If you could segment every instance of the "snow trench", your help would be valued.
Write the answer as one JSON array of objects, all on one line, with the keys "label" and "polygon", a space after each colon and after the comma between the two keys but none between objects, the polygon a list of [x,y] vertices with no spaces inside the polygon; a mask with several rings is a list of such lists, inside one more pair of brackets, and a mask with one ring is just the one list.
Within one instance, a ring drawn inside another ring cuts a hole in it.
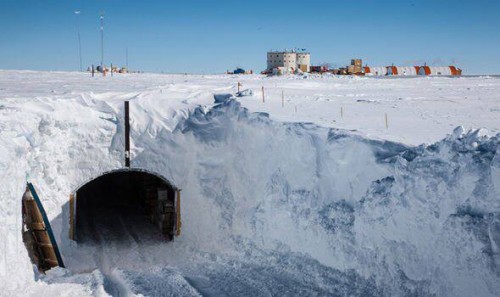
[{"label": "snow trench", "polygon": [[[131,242],[127,245],[81,248],[67,238],[67,195],[77,185],[104,170],[120,166],[121,152],[120,108],[100,103],[93,105],[94,115],[105,119],[98,126],[106,136],[85,138],[82,153],[68,157],[82,142],[67,142],[68,148],[56,150],[51,157],[39,154],[24,168],[35,168],[32,180],[39,178],[40,195],[50,209],[67,269],[55,269],[46,275],[36,275],[36,290],[72,290],[76,287],[90,295],[201,296],[469,296],[495,296],[500,290],[500,162],[499,149],[500,135],[488,136],[481,130],[466,131],[459,127],[443,140],[431,145],[412,147],[393,142],[367,139],[348,131],[321,127],[308,123],[286,123],[273,121],[265,113],[251,113],[230,96],[217,96],[219,102],[210,107],[200,106],[174,118],[161,108],[132,122],[133,166],[157,172],[182,189],[183,234],[171,243]],[[42,118],[39,132],[59,136],[55,123]],[[29,270],[27,254],[16,273]],[[131,106],[141,108],[141,98],[131,101]],[[47,137],[38,146],[48,142],[60,140]],[[12,287],[21,286],[21,280],[13,281]],[[26,136],[36,142],[37,136]]]}]

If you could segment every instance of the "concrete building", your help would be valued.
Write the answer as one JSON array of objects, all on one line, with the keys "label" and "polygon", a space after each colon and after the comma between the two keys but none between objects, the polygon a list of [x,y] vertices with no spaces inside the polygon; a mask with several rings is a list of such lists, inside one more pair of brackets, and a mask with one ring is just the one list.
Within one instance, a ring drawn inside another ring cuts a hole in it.
[{"label": "concrete building", "polygon": [[288,51],[271,51],[267,53],[267,70],[271,71],[274,69],[279,69],[285,73],[292,73],[299,69],[303,72],[309,72],[310,68],[310,53],[306,52]]},{"label": "concrete building", "polygon": [[311,64],[310,53],[302,52],[298,52],[300,53],[296,53],[297,57],[296,59],[297,63],[297,69],[299,69],[303,72],[309,72]]}]

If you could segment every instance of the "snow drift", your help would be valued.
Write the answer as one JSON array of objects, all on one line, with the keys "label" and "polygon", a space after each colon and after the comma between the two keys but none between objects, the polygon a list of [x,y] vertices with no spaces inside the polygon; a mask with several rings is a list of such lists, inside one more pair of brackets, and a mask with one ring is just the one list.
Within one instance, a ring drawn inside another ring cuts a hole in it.
[{"label": "snow drift", "polygon": [[252,114],[232,100],[215,107],[206,114],[201,108],[179,125],[172,138],[182,135],[189,147],[203,148],[195,157],[180,161],[185,164],[190,159],[197,159],[196,170],[187,189],[199,188],[200,193],[187,194],[209,200],[211,211],[205,219],[201,213],[196,216],[203,224],[190,227],[212,226],[215,230],[186,230],[186,239],[208,233],[211,238],[202,238],[196,245],[201,246],[215,239],[214,246],[231,236],[241,236],[260,246],[273,250],[288,250],[310,256],[323,265],[343,271],[352,270],[367,279],[372,279],[386,293],[401,295],[416,293],[447,295],[494,294],[498,289],[499,203],[498,199],[499,177],[498,136],[487,137],[479,130],[466,133],[459,127],[445,140],[429,146],[407,147],[396,143],[363,139],[344,131],[322,128],[306,123],[274,123],[264,114]]},{"label": "snow drift", "polygon": [[[4,202],[0,209],[7,226],[4,253],[9,274],[4,273],[1,291],[18,293],[26,287],[25,294],[64,292],[93,295],[107,294],[184,295],[219,295],[267,296],[271,295],[410,296],[493,296],[500,291],[500,200],[500,179],[499,134],[491,137],[478,130],[466,132],[460,127],[446,138],[434,144],[412,147],[392,142],[367,139],[347,131],[320,127],[310,123],[284,123],[271,120],[265,113],[251,113],[230,96],[219,96],[219,103],[209,106],[175,109],[158,102],[153,112],[154,99],[150,96],[131,101],[133,157],[132,166],[158,172],[182,188],[183,235],[172,244],[147,244],[132,242],[126,246],[113,246],[82,249],[67,239],[67,212],[64,208],[69,193],[80,184],[103,171],[120,167],[122,157],[121,102],[106,102],[97,98],[58,102],[57,106],[42,100],[22,111],[2,109],[3,114],[20,112],[25,120],[18,126],[5,124],[0,139],[2,179],[10,181],[0,191]],[[20,197],[24,188],[25,172],[29,172],[49,213],[68,269],[54,270],[46,276],[33,276],[28,257],[20,241]],[[52,119],[49,114],[69,110],[86,116]]]}]

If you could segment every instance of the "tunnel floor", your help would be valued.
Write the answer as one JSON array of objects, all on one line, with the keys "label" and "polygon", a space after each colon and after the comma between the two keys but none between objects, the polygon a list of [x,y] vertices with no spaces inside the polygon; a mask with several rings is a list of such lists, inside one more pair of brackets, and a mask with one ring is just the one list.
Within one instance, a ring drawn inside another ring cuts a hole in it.
[{"label": "tunnel floor", "polygon": [[153,174],[145,172],[123,170],[102,175],[81,187],[76,193],[76,211],[75,238],[78,243],[91,244],[102,244],[110,242],[121,243],[151,241],[168,241],[173,239],[175,219],[175,189],[164,180]]}]

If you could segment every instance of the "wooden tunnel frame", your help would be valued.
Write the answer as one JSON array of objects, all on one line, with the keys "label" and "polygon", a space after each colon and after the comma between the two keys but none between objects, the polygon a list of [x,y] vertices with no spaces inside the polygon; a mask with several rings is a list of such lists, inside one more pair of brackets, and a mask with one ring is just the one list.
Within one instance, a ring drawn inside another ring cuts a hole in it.
[{"label": "wooden tunnel frame", "polygon": [[119,173],[144,173],[155,177],[159,179],[174,190],[175,194],[174,201],[174,217],[173,234],[172,239],[173,242],[174,236],[178,236],[181,234],[181,230],[182,222],[181,223],[180,194],[181,190],[175,186],[165,178],[159,174],[151,171],[139,168],[123,168],[104,172],[99,175],[92,178],[88,180],[80,185],[70,194],[69,199],[69,238],[74,241],[78,240],[77,239],[77,232],[76,228],[77,222],[77,203],[78,199],[77,194],[79,190],[88,184],[104,176]]}]

